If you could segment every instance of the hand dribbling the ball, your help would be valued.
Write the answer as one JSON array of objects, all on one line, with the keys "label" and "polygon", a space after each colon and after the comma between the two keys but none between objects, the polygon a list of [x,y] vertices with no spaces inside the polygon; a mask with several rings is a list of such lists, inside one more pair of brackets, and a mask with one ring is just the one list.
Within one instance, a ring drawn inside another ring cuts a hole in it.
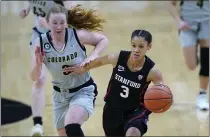
[{"label": "hand dribbling the ball", "polygon": [[168,86],[161,83],[160,84],[156,84],[148,89],[147,90],[145,93],[144,97],[144,101],[145,107],[149,110],[154,113],[161,113],[165,112],[170,108],[173,103],[173,96],[172,92]]},{"label": "hand dribbling the ball", "polygon": [[167,87],[165,88],[171,89],[166,85],[161,83],[159,84],[154,84],[154,86]]}]

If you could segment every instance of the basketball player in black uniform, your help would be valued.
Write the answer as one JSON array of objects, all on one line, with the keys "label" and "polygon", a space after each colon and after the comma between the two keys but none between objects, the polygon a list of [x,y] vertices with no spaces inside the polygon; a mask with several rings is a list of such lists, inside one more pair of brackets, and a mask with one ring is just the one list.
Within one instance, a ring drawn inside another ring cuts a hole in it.
[{"label": "basketball player in black uniform", "polygon": [[145,108],[144,103],[144,95],[151,81],[155,84],[163,86],[163,80],[162,75],[156,67],[154,67],[155,63],[147,56],[145,55],[147,51],[151,49],[152,35],[148,31],[144,30],[135,30],[132,34],[131,38],[131,42],[132,46],[131,51],[122,51],[116,54],[110,54],[99,58],[87,64],[83,67],[79,66],[75,66],[67,69],[64,71],[81,74],[93,68],[99,67],[103,65],[109,64],[113,64],[113,70],[111,78],[107,89],[107,93],[104,99],[106,103],[105,104],[103,112],[103,125],[104,131],[106,136],[143,136],[147,131],[147,124],[148,118],[151,112]]}]

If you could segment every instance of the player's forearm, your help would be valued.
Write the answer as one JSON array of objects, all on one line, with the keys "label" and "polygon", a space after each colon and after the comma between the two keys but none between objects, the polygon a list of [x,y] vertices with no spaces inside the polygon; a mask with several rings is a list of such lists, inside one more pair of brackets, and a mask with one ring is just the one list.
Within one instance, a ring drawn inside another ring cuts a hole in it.
[{"label": "player's forearm", "polygon": [[91,56],[100,55],[108,45],[108,39],[105,37],[98,43],[97,44],[95,47],[95,48],[90,55]]},{"label": "player's forearm", "polygon": [[42,75],[41,74],[42,65],[34,65],[32,68],[30,75],[31,79],[34,81],[36,81],[38,79],[40,79],[38,78]]},{"label": "player's forearm", "polygon": [[104,60],[103,62],[104,58],[107,58],[105,57],[100,57],[102,58],[98,58],[92,61],[84,66],[85,70],[88,71],[91,69],[103,66],[104,64],[105,66]]},{"label": "player's forearm", "polygon": [[175,4],[174,4],[170,1],[171,2],[167,2],[167,8],[169,12],[173,18],[178,24],[181,20],[180,16]]}]

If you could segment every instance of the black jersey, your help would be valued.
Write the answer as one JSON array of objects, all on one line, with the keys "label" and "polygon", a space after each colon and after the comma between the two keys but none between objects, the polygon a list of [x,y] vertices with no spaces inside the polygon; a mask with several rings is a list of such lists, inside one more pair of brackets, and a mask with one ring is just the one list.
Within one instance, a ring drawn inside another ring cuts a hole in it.
[{"label": "black jersey", "polygon": [[147,82],[147,77],[150,71],[153,67],[155,64],[149,57],[145,56],[145,62],[141,70],[134,72],[130,71],[130,70],[127,65],[127,63],[129,56],[131,52],[129,51],[121,51],[119,57],[116,67],[114,68],[113,69],[112,75],[107,89],[107,93],[105,97],[104,96],[104,101],[114,107],[121,110],[132,110],[138,108],[143,105],[144,95],[151,81]]}]

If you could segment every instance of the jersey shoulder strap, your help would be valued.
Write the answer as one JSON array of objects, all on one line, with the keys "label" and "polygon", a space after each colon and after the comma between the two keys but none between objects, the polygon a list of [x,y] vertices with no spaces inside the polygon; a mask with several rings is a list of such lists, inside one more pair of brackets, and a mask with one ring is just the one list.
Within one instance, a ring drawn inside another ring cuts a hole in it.
[{"label": "jersey shoulder strap", "polygon": [[78,36],[75,28],[70,28],[72,27],[68,28],[73,30],[73,32],[74,36],[78,44],[85,53],[86,51],[86,49],[84,45],[82,44],[81,43]]},{"label": "jersey shoulder strap", "polygon": [[43,35],[42,33],[39,37],[41,50],[42,54],[44,52],[43,49],[43,42],[42,35]]},{"label": "jersey shoulder strap", "polygon": [[129,51],[121,50],[118,58],[117,65],[126,65],[128,59],[131,52]]},{"label": "jersey shoulder strap", "polygon": [[[50,30],[48,32],[39,35],[39,40],[40,40],[40,48],[41,48],[41,52],[46,52],[44,51],[44,45],[45,45],[46,41],[49,41],[47,35],[50,32]],[[49,44],[49,43],[48,43]],[[50,46],[50,45],[49,46]]]},{"label": "jersey shoulder strap", "polygon": [[155,62],[152,61],[149,57],[145,55],[145,64],[144,64],[142,69],[143,75],[145,75],[147,77],[151,69],[154,67],[155,63]]}]

